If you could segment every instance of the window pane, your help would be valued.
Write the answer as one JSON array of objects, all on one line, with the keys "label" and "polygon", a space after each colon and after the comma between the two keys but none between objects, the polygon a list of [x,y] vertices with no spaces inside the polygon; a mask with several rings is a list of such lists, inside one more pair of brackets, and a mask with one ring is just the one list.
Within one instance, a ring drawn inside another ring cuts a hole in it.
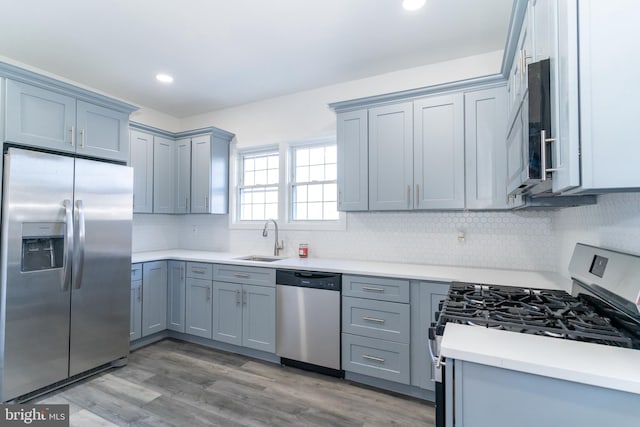
[{"label": "window pane", "polygon": [[337,201],[337,184],[324,184],[324,190],[323,199],[325,202],[330,201]]},{"label": "window pane", "polygon": [[273,189],[267,189],[266,191],[265,198],[265,202],[269,204],[276,204],[277,206],[278,198],[278,191]]},{"label": "window pane", "polygon": [[252,206],[252,220],[259,220],[264,219],[264,205],[254,205],[256,204],[250,206]]},{"label": "window pane", "polygon": [[263,219],[269,219],[269,218],[273,219],[277,219],[278,217],[278,208],[277,203],[271,203],[265,205],[265,215]]},{"label": "window pane", "polygon": [[251,220],[251,205],[242,205],[241,208],[241,215],[240,219],[243,220]]},{"label": "window pane", "polygon": [[255,159],[255,169],[258,170],[266,170],[267,168],[267,157],[259,157]]},{"label": "window pane", "polygon": [[322,165],[317,165],[313,166],[310,166],[310,171],[309,175],[310,181],[321,181],[325,180],[324,173],[324,166]]},{"label": "window pane", "polygon": [[315,148],[311,148],[309,151],[309,157],[310,159],[309,164],[314,165],[319,165],[324,164],[325,160],[324,154],[325,148],[323,147],[317,147]]},{"label": "window pane", "polygon": [[265,200],[265,196],[263,191],[258,191],[254,193],[253,199],[253,203],[256,204],[264,204]]},{"label": "window pane", "polygon": [[322,187],[324,186],[321,184],[318,184],[314,185],[309,185],[308,188],[308,201],[313,202],[321,202],[323,198]]},{"label": "window pane", "polygon": [[277,184],[279,181],[279,174],[278,169],[269,169],[267,172],[267,180],[269,185],[273,184]]},{"label": "window pane", "polygon": [[296,203],[307,202],[308,198],[307,197],[308,186],[306,185],[295,186],[295,192],[294,190],[295,197],[295,201]]},{"label": "window pane", "polygon": [[309,182],[309,168],[308,166],[304,166],[302,167],[297,167],[295,172],[296,176],[295,177],[294,182]]},{"label": "window pane", "polygon": [[336,164],[327,164],[325,167],[325,180],[329,181],[332,180],[336,180],[337,178],[337,169]]},{"label": "window pane", "polygon": [[297,220],[306,220],[307,218],[307,204],[305,203],[296,203],[295,205],[294,218]]},{"label": "window pane", "polygon": [[244,158],[244,170],[247,171],[253,171],[255,168],[254,159],[252,158]]},{"label": "window pane", "polygon": [[321,220],[323,215],[323,203],[319,202],[315,202],[313,203],[308,203],[308,210],[307,219],[312,220]]},{"label": "window pane", "polygon": [[271,169],[279,169],[279,156],[277,155],[272,155],[268,157],[268,168]]},{"label": "window pane", "polygon": [[252,172],[246,172],[244,176],[243,184],[246,186],[250,186],[255,185],[254,172],[250,171]]},{"label": "window pane", "polygon": [[255,185],[267,185],[268,183],[267,178],[267,174],[266,170],[256,170],[255,175]]},{"label": "window pane", "polygon": [[337,203],[335,202],[328,202],[324,204],[324,219],[327,220],[335,220],[339,219],[339,214],[337,210]]},{"label": "window pane", "polygon": [[309,151],[310,150],[301,148],[295,150],[296,156],[295,155],[295,160],[296,166],[305,166],[309,164]]}]

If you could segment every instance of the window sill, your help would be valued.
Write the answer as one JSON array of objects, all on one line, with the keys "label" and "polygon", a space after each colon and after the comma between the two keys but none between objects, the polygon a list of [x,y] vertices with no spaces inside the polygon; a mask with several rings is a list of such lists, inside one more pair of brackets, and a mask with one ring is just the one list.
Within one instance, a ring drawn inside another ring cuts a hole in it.
[{"label": "window sill", "polygon": [[[345,212],[340,214],[340,219],[333,221],[299,221],[293,222],[277,221],[279,229],[283,231],[346,231],[347,227],[347,220]],[[262,230],[266,221],[261,220],[253,221],[233,222],[230,218],[229,227],[230,230]]]}]

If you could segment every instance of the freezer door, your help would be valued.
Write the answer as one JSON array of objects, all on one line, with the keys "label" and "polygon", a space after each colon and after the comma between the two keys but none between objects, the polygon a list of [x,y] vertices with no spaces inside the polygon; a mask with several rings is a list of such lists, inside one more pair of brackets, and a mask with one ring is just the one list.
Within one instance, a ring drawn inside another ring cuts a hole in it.
[{"label": "freezer door", "polygon": [[70,347],[70,375],[74,375],[129,355],[129,319],[133,184],[133,173],[130,167],[76,158],[74,214],[76,233],[71,303]]},{"label": "freezer door", "polygon": [[65,272],[70,272],[70,239],[66,237],[73,231],[70,227],[73,186],[73,159],[65,157],[11,148],[4,157],[4,192],[2,202],[2,227],[1,260],[2,278],[0,304],[0,315],[1,401],[6,401],[67,378],[68,374],[68,358],[70,294]]}]

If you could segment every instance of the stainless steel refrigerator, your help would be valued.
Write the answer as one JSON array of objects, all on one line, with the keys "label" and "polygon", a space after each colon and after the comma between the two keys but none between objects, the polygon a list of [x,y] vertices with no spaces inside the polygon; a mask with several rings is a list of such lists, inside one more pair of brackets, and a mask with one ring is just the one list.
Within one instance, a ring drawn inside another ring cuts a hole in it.
[{"label": "stainless steel refrigerator", "polygon": [[0,401],[5,402],[106,366],[126,363],[129,349],[129,315],[132,209],[132,168],[109,163],[27,150],[11,147],[4,154],[1,245],[0,344],[0,372],[1,380]]}]

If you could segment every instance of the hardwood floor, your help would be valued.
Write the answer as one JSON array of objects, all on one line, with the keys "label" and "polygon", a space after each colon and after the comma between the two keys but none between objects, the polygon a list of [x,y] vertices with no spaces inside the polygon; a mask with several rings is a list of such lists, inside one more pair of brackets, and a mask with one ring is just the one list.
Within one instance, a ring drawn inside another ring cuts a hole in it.
[{"label": "hardwood floor", "polygon": [[126,367],[109,371],[41,398],[38,403],[64,403],[70,405],[71,426],[279,426],[434,426],[434,406],[420,400],[389,394],[352,384],[346,381],[264,362],[183,342],[165,340],[133,352]]}]

